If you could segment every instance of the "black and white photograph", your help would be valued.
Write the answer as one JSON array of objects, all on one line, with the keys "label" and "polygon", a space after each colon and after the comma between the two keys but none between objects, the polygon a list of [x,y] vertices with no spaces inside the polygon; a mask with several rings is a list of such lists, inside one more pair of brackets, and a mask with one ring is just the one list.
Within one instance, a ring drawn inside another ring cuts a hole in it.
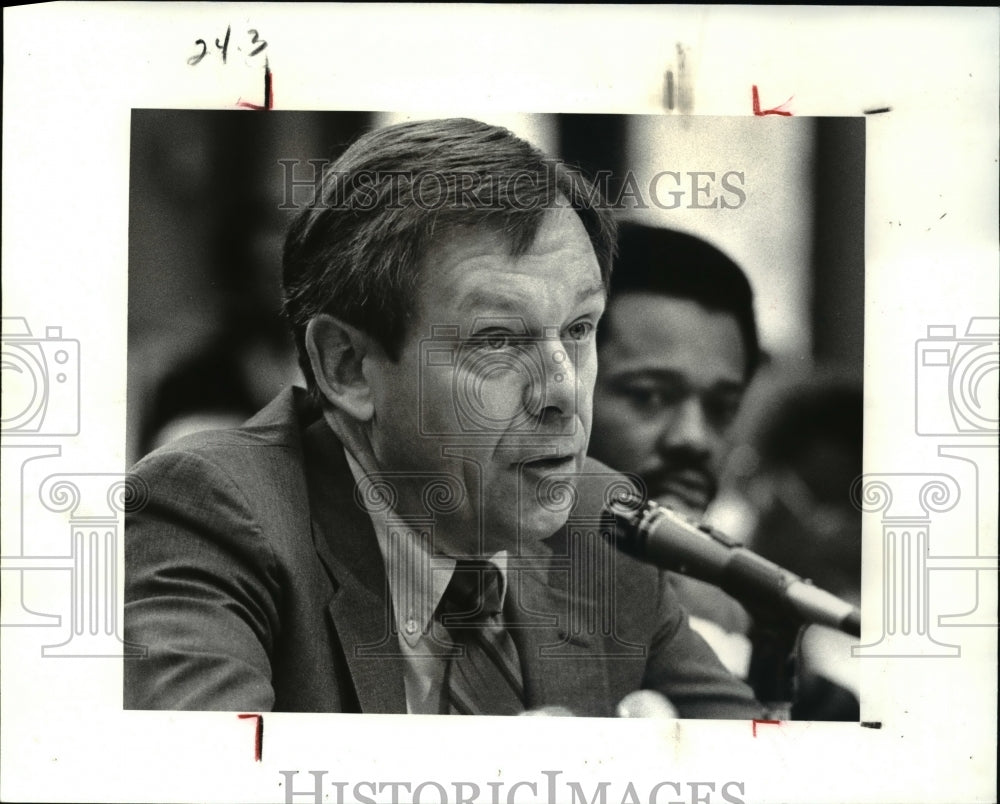
[{"label": "black and white photograph", "polygon": [[[860,510],[851,506],[850,486],[861,473],[862,427],[864,120],[800,118],[790,121],[602,115],[511,115],[505,127],[468,118],[422,119],[379,113],[134,111],[130,201],[130,455],[149,456],[131,472],[148,501],[125,520],[125,641],[145,650],[124,660],[125,708],[499,715],[548,714],[859,720],[858,691],[844,656],[860,628]],[[702,524],[715,504],[740,540]],[[363,382],[364,410],[341,394]],[[629,486],[628,509],[615,513],[613,495]],[[447,628],[448,610],[468,620]],[[483,624],[490,588],[494,620]]]},{"label": "black and white photograph", "polygon": [[609,6],[80,4],[5,10],[2,499],[2,799],[31,801],[488,802],[988,802],[996,793],[998,355],[997,10]]}]

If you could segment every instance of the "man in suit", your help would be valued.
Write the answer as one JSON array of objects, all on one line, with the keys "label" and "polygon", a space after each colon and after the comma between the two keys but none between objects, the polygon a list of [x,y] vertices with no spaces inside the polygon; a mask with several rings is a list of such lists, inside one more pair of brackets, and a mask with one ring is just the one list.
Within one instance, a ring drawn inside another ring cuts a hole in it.
[{"label": "man in suit", "polygon": [[131,708],[503,714],[548,710],[610,716],[628,694],[641,690],[666,698],[683,717],[761,717],[761,708],[695,633],[661,573],[618,554],[600,535],[602,499],[620,479],[586,457],[596,365],[595,330],[604,311],[616,229],[583,177],[502,129],[465,119],[399,124],[364,135],[326,172],[319,198],[294,222],[285,244],[285,302],[309,390],[288,389],[241,429],[191,436],[153,453],[133,468],[149,499],[126,523],[126,639],[147,646],[148,657],[125,663],[125,706]]},{"label": "man in suit", "polygon": [[[618,252],[607,309],[598,337],[599,370],[595,390],[593,431],[589,454],[613,468],[638,474],[651,498],[699,520],[716,494],[720,469],[729,447],[728,431],[761,359],[751,287],[742,269],[719,249],[693,234],[626,221],[619,226]],[[731,670],[745,677],[749,670],[751,647],[747,634],[752,623],[745,609],[717,588],[688,577],[670,576],[695,628],[706,638]]]}]

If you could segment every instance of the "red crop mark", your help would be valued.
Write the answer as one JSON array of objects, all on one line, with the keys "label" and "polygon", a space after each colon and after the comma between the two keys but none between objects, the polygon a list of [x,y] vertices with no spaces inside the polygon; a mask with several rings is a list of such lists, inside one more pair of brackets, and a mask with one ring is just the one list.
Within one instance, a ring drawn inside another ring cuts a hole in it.
[{"label": "red crop mark", "polygon": [[752,96],[753,114],[756,116],[775,115],[786,116],[792,116],[792,113],[783,109],[795,96],[790,96],[786,101],[778,106],[771,109],[761,110],[759,97],[759,93],[757,85],[752,85]]},{"label": "red crop mark", "polygon": [[260,714],[239,714],[237,718],[244,719],[254,718],[256,722],[254,748],[254,760],[259,763],[262,759],[263,731],[263,716]]},{"label": "red crop mark", "polygon": [[757,735],[757,728],[758,724],[775,725],[781,725],[781,720],[753,719],[752,724],[752,732],[754,737],[758,736]]},{"label": "red crop mark", "polygon": [[240,108],[252,110],[270,110],[274,108],[273,89],[273,75],[270,70],[268,61],[265,58],[264,81],[264,105],[261,105],[239,99],[236,105]]}]

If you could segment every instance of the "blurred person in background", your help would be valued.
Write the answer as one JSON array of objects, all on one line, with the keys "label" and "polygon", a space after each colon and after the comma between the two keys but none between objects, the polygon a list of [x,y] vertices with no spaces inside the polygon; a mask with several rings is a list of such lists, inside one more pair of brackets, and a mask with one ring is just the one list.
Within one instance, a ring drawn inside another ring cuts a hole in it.
[{"label": "blurred person in background", "polygon": [[295,359],[294,348],[285,332],[264,327],[258,332],[242,331],[232,335],[218,337],[182,359],[157,381],[146,405],[138,442],[139,454],[143,455],[181,437],[206,430],[238,427],[287,385],[305,385]]},{"label": "blurred person in background", "polygon": [[[817,375],[803,382],[768,389],[746,413],[746,443],[732,453],[723,476],[725,491],[717,512],[724,530],[745,540],[755,552],[854,605],[860,605],[861,575],[861,512],[851,501],[851,486],[862,473],[863,395],[859,383],[838,377]],[[820,626],[811,626],[802,635],[796,702],[791,714],[797,719],[859,720],[857,665],[849,660],[850,637]],[[758,689],[765,680],[751,674],[751,680]]]},{"label": "blurred person in background", "polygon": [[127,453],[129,464],[161,445],[198,430],[238,426],[287,385],[300,380],[293,341],[281,316],[280,264],[282,245],[292,210],[283,210],[278,155],[310,153],[314,141],[335,140],[361,123],[348,116],[339,126],[313,120],[313,129],[304,129],[302,120],[233,115],[223,112],[139,109],[132,117],[130,177],[128,318],[129,332]]},{"label": "blurred person in background", "polygon": [[[620,225],[619,252],[612,278],[608,307],[598,332],[598,374],[594,397],[594,422],[589,454],[616,469],[640,476],[650,498],[699,520],[717,493],[721,464],[729,448],[728,431],[761,359],[751,285],[741,268],[718,248],[691,234],[626,221]],[[749,672],[751,619],[742,606],[715,586],[673,573],[669,574],[695,628],[711,644],[728,669],[745,678]]]}]

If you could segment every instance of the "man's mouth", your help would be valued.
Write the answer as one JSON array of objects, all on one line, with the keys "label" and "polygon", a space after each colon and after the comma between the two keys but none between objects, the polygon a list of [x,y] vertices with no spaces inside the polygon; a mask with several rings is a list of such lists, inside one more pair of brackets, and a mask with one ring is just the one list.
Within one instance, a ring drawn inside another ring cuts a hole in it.
[{"label": "man's mouth", "polygon": [[704,512],[715,495],[715,483],[704,473],[692,470],[683,470],[662,475],[648,480],[648,493],[651,498],[666,504],[692,509],[700,513]]},{"label": "man's mouth", "polygon": [[577,457],[577,453],[565,453],[557,456],[542,456],[525,460],[519,461],[518,464],[523,470],[537,472],[571,471],[575,466]]}]

